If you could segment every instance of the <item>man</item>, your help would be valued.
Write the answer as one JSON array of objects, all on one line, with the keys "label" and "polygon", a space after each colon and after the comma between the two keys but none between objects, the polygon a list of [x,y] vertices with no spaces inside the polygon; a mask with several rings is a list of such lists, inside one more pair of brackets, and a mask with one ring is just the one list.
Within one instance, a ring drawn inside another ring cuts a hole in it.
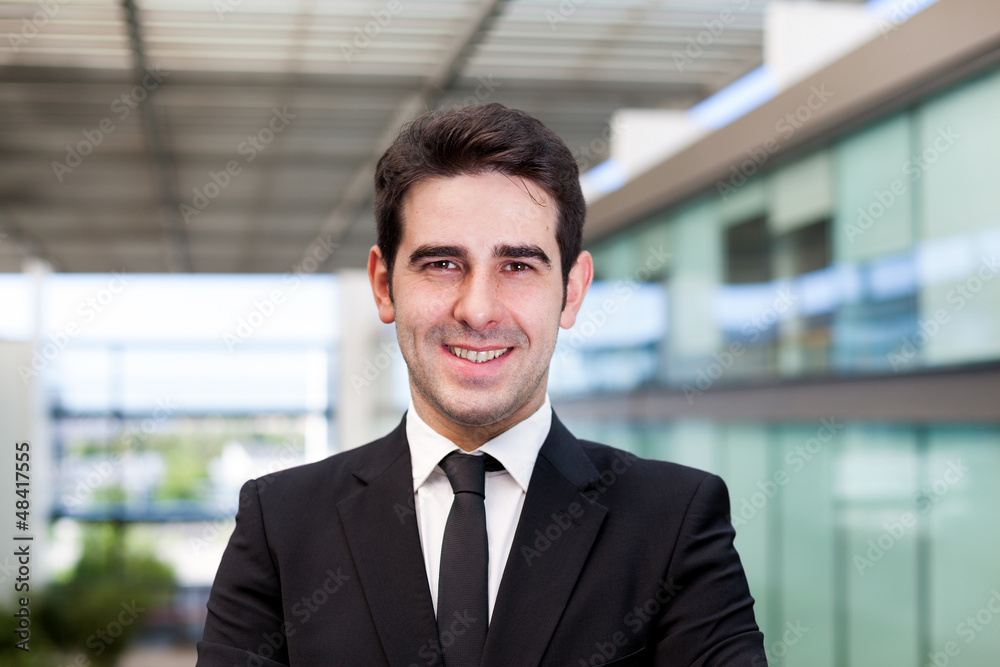
[{"label": "man", "polygon": [[375,181],[378,244],[369,251],[368,271],[380,318],[395,325],[413,396],[402,423],[386,437],[319,462],[250,481],[243,487],[236,527],[213,586],[198,665],[220,665],[567,666],[588,665],[754,666],[767,665],[744,573],[734,546],[727,491],[719,477],[669,463],[642,460],[614,448],[576,439],[553,414],[546,392],[548,368],[559,328],[571,328],[592,279],[592,258],[580,248],[585,209],[574,159],[559,137],[525,113],[494,104],[423,116],[403,131],[378,163]]}]

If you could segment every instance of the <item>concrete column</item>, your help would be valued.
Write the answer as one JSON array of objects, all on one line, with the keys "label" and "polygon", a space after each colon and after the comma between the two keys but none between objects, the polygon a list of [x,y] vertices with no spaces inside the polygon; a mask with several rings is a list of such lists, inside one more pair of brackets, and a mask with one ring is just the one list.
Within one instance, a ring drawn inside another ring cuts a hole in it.
[{"label": "concrete column", "polygon": [[385,434],[386,411],[392,411],[392,393],[394,368],[402,363],[392,330],[379,319],[366,271],[344,270],[338,273],[340,298],[339,319],[339,361],[337,405],[335,409],[339,451],[356,447]]},{"label": "concrete column", "polygon": [[[0,522],[0,601],[9,602],[21,596],[30,597],[48,578],[46,554],[48,527],[54,492],[52,473],[52,451],[50,431],[42,392],[41,373],[33,365],[33,357],[49,340],[41,332],[43,284],[51,269],[46,263],[29,259],[25,264],[25,271],[33,280],[31,289],[36,315],[32,341],[0,341],[0,444],[0,506],[7,512],[7,518]],[[15,591],[15,581],[19,576],[19,564],[14,556],[15,550],[26,544],[30,549],[30,589],[27,593]],[[16,475],[18,461],[14,455],[19,452],[16,446],[27,442],[27,464],[28,486],[18,487]],[[17,529],[16,502],[23,499],[28,501],[27,530]],[[18,488],[28,489],[26,499],[14,494]],[[15,541],[15,537],[31,536],[33,540]],[[45,366],[40,361],[36,367]]]}]

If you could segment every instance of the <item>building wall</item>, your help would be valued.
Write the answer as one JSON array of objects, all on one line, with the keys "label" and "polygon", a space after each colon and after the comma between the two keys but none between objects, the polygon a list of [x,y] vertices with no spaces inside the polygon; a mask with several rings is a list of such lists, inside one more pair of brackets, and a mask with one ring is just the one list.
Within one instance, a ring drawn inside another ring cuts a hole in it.
[{"label": "building wall", "polygon": [[1000,99],[1000,72],[994,70],[761,174],[747,157],[747,178],[731,178],[683,205],[651,217],[592,247],[599,280],[631,279],[654,244],[665,241],[672,255],[661,280],[671,325],[659,346],[662,363],[658,376],[668,387],[694,383],[736,343],[739,360],[717,381],[913,371],[921,368],[997,360],[1000,351],[1000,203],[995,186],[1000,180],[1000,125],[994,118]]},{"label": "building wall", "polygon": [[[760,383],[836,381],[844,376],[871,377],[988,366],[1000,360],[1000,122],[1000,70],[991,70],[768,169],[745,163],[747,177],[723,183],[678,206],[645,219],[592,247],[599,280],[632,280],[650,249],[664,243],[671,257],[646,281],[659,286],[667,317],[649,370],[635,372],[632,384],[618,382],[627,403],[652,392],[682,392],[691,400],[721,388],[750,395]],[[995,511],[1000,507],[1000,393],[995,421],[929,420],[916,409],[906,419],[872,422],[837,413],[819,420],[734,419],[723,414],[701,419],[566,419],[577,435],[622,446],[646,457],[666,459],[717,472],[729,485],[738,548],[745,564],[773,666],[846,667],[945,664],[987,667],[1000,656],[1000,535]],[[633,348],[582,348],[583,360],[625,359]],[[600,377],[593,377],[575,395],[608,393]]]}]

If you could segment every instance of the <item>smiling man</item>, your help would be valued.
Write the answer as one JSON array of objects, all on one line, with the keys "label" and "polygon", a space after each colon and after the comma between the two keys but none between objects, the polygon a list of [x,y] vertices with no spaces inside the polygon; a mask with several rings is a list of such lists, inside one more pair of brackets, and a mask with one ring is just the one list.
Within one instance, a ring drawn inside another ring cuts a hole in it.
[{"label": "smiling man", "polygon": [[764,666],[766,659],[743,569],[734,547],[727,488],[717,476],[669,463],[642,460],[612,447],[576,439],[553,414],[546,392],[548,370],[559,328],[571,328],[593,277],[592,258],[580,248],[585,209],[574,159],[559,137],[525,113],[493,104],[422,116],[403,130],[378,163],[374,191],[379,243],[369,253],[368,271],[380,318],[393,323],[408,370],[412,401],[399,426],[384,438],[316,463],[250,481],[243,487],[236,527],[212,590],[198,665],[318,665],[575,666],[579,665]]}]

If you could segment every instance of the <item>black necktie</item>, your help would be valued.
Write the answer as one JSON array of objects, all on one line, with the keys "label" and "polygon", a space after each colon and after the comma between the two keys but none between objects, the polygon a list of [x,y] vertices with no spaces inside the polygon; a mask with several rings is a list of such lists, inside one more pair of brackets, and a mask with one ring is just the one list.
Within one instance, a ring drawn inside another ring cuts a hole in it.
[{"label": "black necktie", "polygon": [[[438,590],[438,631],[446,667],[474,667],[480,665],[488,627],[488,546],[485,505],[485,483],[486,457],[453,452],[440,461],[440,465],[448,477],[455,495],[444,532]],[[498,463],[490,456],[491,470]]]}]

